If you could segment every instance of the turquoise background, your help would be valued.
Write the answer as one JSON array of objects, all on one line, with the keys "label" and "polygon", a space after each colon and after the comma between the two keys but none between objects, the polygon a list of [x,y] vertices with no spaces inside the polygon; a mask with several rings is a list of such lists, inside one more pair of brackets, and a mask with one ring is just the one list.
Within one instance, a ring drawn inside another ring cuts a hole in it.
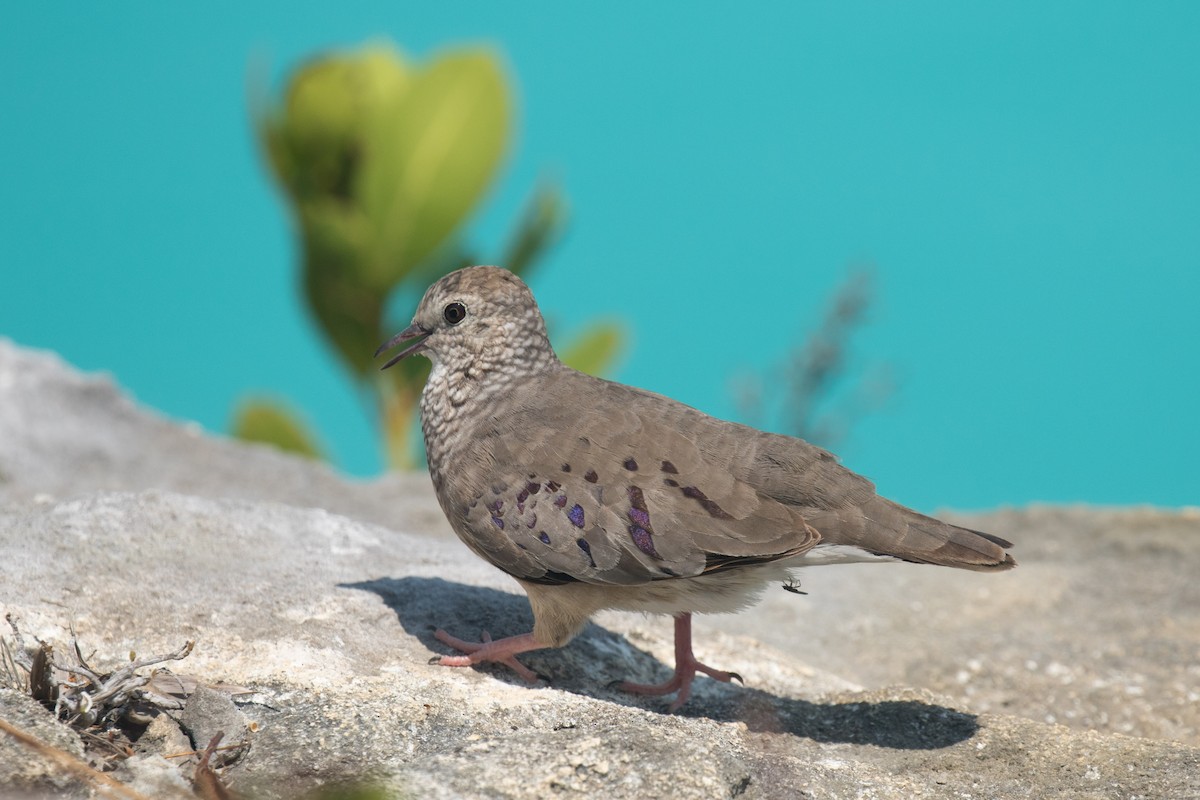
[{"label": "turquoise background", "polygon": [[300,307],[290,223],[258,156],[247,119],[246,82],[252,64],[278,74],[317,51],[386,36],[420,58],[450,44],[491,42],[504,54],[519,92],[519,131],[505,172],[472,226],[472,238],[496,253],[539,174],[555,175],[571,200],[571,230],[533,281],[543,307],[566,335],[594,316],[625,319],[635,341],[616,376],[727,417],[735,414],[730,380],[748,369],[767,370],[811,327],[850,264],[873,263],[880,297],[855,344],[855,365],[891,364],[900,389],[885,409],[863,420],[839,449],[847,465],[874,478],[882,492],[918,507],[978,508],[1042,500],[1179,505],[1200,503],[1200,308],[1200,4],[1188,2],[662,4],[611,2],[592,12],[567,3],[392,2],[9,4],[0,23],[0,333],[28,346],[54,349],[84,370],[108,370],[142,402],[222,432],[236,400],[248,391],[274,391],[302,409],[344,468],[361,475],[378,470],[376,443],[362,405]]}]

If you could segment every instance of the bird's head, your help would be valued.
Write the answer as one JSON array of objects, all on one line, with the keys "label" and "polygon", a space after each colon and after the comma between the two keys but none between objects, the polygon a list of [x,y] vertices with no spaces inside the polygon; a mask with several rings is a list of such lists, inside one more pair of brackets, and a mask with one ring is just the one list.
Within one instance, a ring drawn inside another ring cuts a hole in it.
[{"label": "bird's head", "polygon": [[546,332],[545,324],[530,290],[517,276],[507,270],[492,266],[474,266],[450,273],[431,286],[418,306],[411,325],[376,350],[376,357],[402,344],[408,344],[383,365],[384,370],[410,355],[421,354],[454,372],[469,371],[478,375],[501,367],[516,371],[540,368],[556,360]]}]

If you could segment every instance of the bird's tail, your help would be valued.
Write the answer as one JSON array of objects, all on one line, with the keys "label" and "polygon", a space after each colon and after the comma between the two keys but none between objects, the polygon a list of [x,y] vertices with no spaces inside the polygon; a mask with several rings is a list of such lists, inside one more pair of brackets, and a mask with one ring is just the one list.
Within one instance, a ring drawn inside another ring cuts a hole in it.
[{"label": "bird's tail", "polygon": [[906,561],[981,571],[999,571],[1016,567],[1016,561],[1005,551],[1013,545],[1001,537],[949,524],[921,514],[880,497],[876,497],[863,505],[852,509],[845,508],[818,513],[808,520],[822,535],[821,545],[845,545],[860,548],[876,555],[889,556]]}]

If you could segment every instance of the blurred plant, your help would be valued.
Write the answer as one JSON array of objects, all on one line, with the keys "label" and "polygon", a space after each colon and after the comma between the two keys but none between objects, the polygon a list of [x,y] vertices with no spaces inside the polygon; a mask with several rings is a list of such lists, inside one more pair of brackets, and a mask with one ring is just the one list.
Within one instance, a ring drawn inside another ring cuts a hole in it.
[{"label": "blurred plant", "polygon": [[783,365],[769,370],[770,377],[755,375],[743,376],[735,382],[735,399],[741,415],[751,426],[762,427],[778,416],[783,431],[823,447],[832,447],[845,438],[853,422],[883,406],[895,390],[895,381],[887,365],[873,367],[847,390],[843,385],[847,379],[849,345],[852,335],[864,322],[872,300],[873,278],[867,269],[859,269],[851,272],[834,296],[819,327],[788,354]]},{"label": "blurred plant", "polygon": [[240,440],[270,444],[303,457],[320,460],[324,458],[323,452],[313,439],[310,431],[299,421],[299,416],[288,410],[281,401],[265,398],[251,398],[242,401],[235,414],[232,434]]},{"label": "blurred plant", "polygon": [[[386,318],[391,298],[407,285],[420,290],[453,269],[475,263],[497,263],[525,277],[560,234],[565,222],[564,200],[551,184],[537,186],[500,259],[482,262],[461,240],[461,229],[490,185],[509,142],[511,97],[497,56],[485,47],[448,51],[424,64],[414,64],[388,43],[376,43],[350,53],[321,57],[294,72],[279,103],[261,96],[252,104],[257,131],[270,167],[294,212],[303,249],[302,284],[309,310],[381,421],[387,465],[410,469],[418,463],[414,422],[420,390],[430,366],[425,359],[409,359],[382,373],[372,358],[377,345],[408,324],[415,299],[397,321]],[[292,413],[270,400],[244,404],[234,418],[235,435],[316,456],[315,439]],[[621,329],[606,323],[583,333],[583,355],[592,371],[606,370],[621,347]]]}]

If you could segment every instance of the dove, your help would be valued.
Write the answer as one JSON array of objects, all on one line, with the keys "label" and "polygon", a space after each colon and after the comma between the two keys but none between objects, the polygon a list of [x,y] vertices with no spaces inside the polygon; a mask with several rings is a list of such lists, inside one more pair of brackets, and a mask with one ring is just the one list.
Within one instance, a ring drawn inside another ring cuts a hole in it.
[{"label": "dove", "polygon": [[516,657],[525,652],[564,646],[603,608],[673,616],[676,660],[673,677],[660,684],[618,683],[620,689],[642,695],[673,695],[672,712],[687,702],[697,672],[726,683],[741,676],[700,663],[692,648],[692,614],[732,613],[751,607],[772,583],[794,589],[794,571],[807,566],[864,561],[904,561],[988,572],[1015,567],[1006,539],[939,521],[880,497],[870,481],[842,466],[832,454],[805,441],[718,419],[668,397],[575,371],[558,360],[532,292],[515,274],[497,266],[476,266],[451,272],[428,288],[409,326],[380,347],[375,357],[404,345],[381,369],[418,354],[433,364],[420,398],[420,414],[430,476],[441,507],[453,530],[471,551],[515,579],[528,596],[535,621],[531,632],[495,640],[484,631],[476,643],[437,630],[435,638],[460,654],[441,656],[437,663],[454,667],[499,662],[532,683],[539,677]]}]

